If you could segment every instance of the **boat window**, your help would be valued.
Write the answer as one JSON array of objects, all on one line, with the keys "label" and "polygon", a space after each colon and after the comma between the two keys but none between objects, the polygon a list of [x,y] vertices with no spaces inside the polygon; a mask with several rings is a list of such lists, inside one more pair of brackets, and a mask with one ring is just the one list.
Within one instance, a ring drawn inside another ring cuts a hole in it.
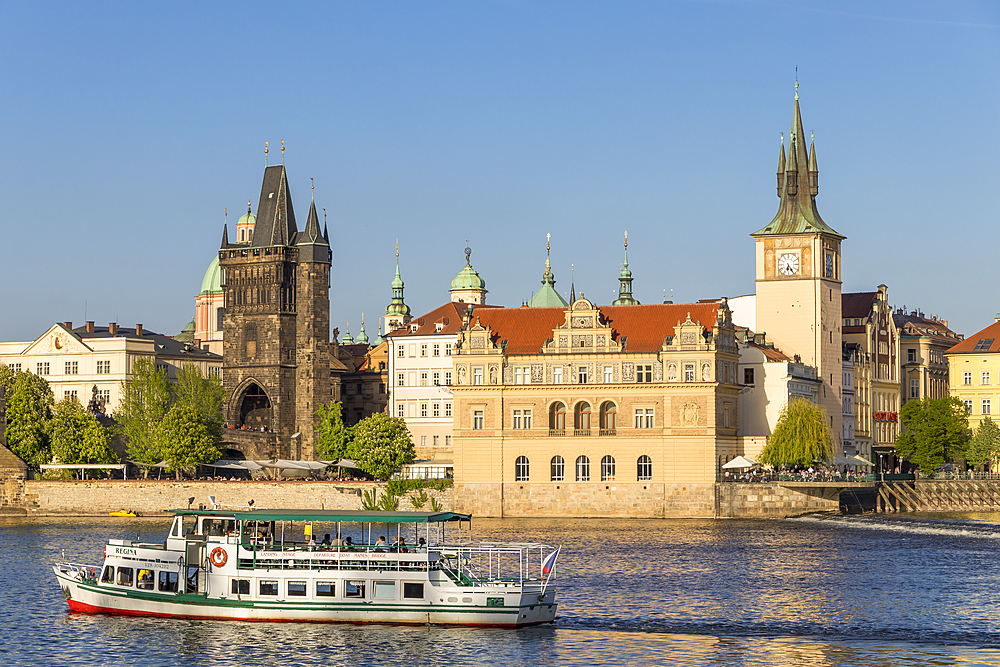
[{"label": "boat window", "polygon": [[231,579],[231,593],[235,595],[250,595],[250,580],[246,579]]},{"label": "boat window", "polygon": [[115,570],[114,566],[105,566],[101,579],[102,583],[114,583],[114,578]]},{"label": "boat window", "polygon": [[403,599],[424,599],[424,583],[403,582]]},{"label": "boat window", "polygon": [[303,597],[307,595],[307,583],[304,581],[287,581],[287,596],[301,596]]},{"label": "boat window", "polygon": [[169,592],[176,593],[178,590],[178,586],[179,572],[159,571],[159,590],[162,592]]},{"label": "boat window", "polygon": [[379,599],[395,599],[395,581],[374,581],[374,598]]},{"label": "boat window", "polygon": [[146,569],[139,569],[137,573],[137,579],[136,588],[144,590],[154,590],[154,575],[152,570]]},{"label": "boat window", "polygon": [[335,597],[335,582],[325,581],[316,581],[316,597]]},{"label": "boat window", "polygon": [[199,568],[195,566],[189,566],[187,569],[187,582],[186,591],[189,593],[194,593],[198,591],[198,584]]},{"label": "boat window", "polygon": [[225,536],[235,530],[235,520],[217,519],[207,519],[202,522],[204,534],[211,536]]},{"label": "boat window", "polygon": [[182,536],[186,536],[190,534],[194,534],[196,530],[197,526],[197,521],[198,517],[194,516],[184,516],[182,519],[183,525],[182,532]]},{"label": "boat window", "polygon": [[259,595],[264,596],[278,596],[278,582],[275,580],[261,580],[259,583]]},{"label": "boat window", "polygon": [[118,569],[117,584],[123,586],[132,586],[133,578],[133,568],[125,567],[119,567]]},{"label": "boat window", "polygon": [[344,596],[347,598],[365,598],[365,592],[366,582],[362,580],[349,580],[345,582],[345,587]]}]

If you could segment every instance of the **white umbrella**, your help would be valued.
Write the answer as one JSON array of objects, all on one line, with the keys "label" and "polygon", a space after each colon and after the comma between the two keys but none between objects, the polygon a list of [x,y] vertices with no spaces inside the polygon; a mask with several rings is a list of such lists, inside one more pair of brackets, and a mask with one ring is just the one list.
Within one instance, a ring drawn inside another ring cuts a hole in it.
[{"label": "white umbrella", "polygon": [[854,461],[853,465],[870,466],[874,464],[862,456],[858,455],[855,455],[851,457]]},{"label": "white umbrella", "polygon": [[723,469],[750,468],[758,464],[751,458],[740,455],[733,459],[722,466]]}]

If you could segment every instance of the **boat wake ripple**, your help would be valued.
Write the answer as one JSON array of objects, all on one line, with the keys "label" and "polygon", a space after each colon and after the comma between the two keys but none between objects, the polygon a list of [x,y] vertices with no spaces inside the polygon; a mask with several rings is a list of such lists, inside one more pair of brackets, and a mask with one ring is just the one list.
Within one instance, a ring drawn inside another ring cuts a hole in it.
[{"label": "boat wake ripple", "polygon": [[872,515],[855,516],[833,515],[809,515],[786,520],[793,522],[821,523],[844,528],[884,531],[922,535],[987,539],[1000,539],[1000,524],[992,522],[960,519]]}]

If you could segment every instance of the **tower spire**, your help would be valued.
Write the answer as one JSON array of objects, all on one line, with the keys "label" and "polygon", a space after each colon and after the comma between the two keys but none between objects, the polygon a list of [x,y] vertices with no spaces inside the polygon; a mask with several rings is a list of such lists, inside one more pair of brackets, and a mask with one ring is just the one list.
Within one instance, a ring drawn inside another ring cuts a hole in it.
[{"label": "tower spire", "polygon": [[391,302],[386,308],[384,317],[385,327],[385,332],[388,333],[399,327],[408,323],[411,319],[410,308],[405,304],[404,297],[404,282],[401,277],[399,265],[399,246],[397,240],[395,248],[396,262],[396,268],[394,277],[391,284],[392,296]]},{"label": "tower spire", "polygon": [[571,280],[570,301],[570,305],[576,301],[575,290],[575,265],[571,263]]},{"label": "tower spire", "polygon": [[611,305],[639,305],[639,302],[632,297],[632,274],[628,267],[627,249],[628,245],[628,240],[627,231],[625,231],[624,250],[625,251],[623,267],[620,274],[619,296]]},{"label": "tower spire", "polygon": [[551,234],[547,233],[546,254],[545,270],[541,280],[542,287],[536,292],[532,296],[525,304],[530,307],[565,307],[568,305],[564,298],[555,290],[555,280],[554,275],[551,270],[550,255],[551,247]]},{"label": "tower spire", "polygon": [[264,155],[265,163],[265,170],[268,166],[268,154],[269,150],[268,147],[268,143],[269,142],[265,141]]}]

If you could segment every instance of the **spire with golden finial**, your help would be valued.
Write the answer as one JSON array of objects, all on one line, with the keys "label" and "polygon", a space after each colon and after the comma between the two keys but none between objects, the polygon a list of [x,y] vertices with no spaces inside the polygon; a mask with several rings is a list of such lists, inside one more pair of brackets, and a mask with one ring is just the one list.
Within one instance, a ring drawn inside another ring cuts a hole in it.
[{"label": "spire with golden finial", "polygon": [[248,214],[250,214],[252,210],[252,200],[250,196],[248,196]]},{"label": "spire with golden finial", "polygon": [[268,147],[268,143],[266,140],[265,143],[264,155],[265,159],[265,168],[267,168],[268,164],[268,154],[269,150]]},{"label": "spire with golden finial", "polygon": [[285,151],[284,140],[281,140],[281,148],[282,164],[284,167],[284,153]]}]

